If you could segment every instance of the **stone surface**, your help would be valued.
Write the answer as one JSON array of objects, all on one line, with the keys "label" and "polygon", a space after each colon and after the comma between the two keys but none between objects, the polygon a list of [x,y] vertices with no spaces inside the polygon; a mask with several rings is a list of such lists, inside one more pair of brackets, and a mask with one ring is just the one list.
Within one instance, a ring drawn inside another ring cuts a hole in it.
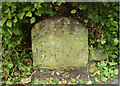
[{"label": "stone surface", "polygon": [[92,49],[94,50],[90,51],[89,57],[89,61],[99,61],[104,60],[108,58],[108,54],[104,52],[104,49]]},{"label": "stone surface", "polygon": [[[72,19],[63,17],[58,17],[60,18],[52,18],[44,20],[38,23],[33,27],[31,32],[32,42],[32,48],[33,62],[33,66],[37,68],[44,68],[48,67],[53,68],[58,67],[62,67],[67,66],[65,67],[80,66],[86,66],[88,62],[88,30],[80,23]],[[39,29],[36,28],[37,24],[39,28]]]}]

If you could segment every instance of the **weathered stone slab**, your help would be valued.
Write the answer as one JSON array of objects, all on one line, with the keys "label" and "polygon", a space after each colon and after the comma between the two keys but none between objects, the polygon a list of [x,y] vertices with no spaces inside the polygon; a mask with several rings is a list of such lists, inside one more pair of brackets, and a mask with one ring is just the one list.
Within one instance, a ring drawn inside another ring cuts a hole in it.
[{"label": "weathered stone slab", "polygon": [[35,25],[32,29],[31,33],[32,41],[32,48],[33,62],[33,66],[37,66],[39,68],[44,67],[42,68],[48,67],[52,68],[56,67],[60,67],[67,66],[65,67],[80,66],[86,66],[86,65],[88,62],[88,31],[83,25],[76,21],[72,19],[70,19],[63,17],[59,17],[61,18],[55,18],[47,19],[38,23],[37,22],[39,29],[36,28],[37,25]]},{"label": "weathered stone slab", "polygon": [[108,54],[104,52],[104,49],[92,49],[94,50],[90,51],[89,61],[99,61],[103,60],[108,59]]}]

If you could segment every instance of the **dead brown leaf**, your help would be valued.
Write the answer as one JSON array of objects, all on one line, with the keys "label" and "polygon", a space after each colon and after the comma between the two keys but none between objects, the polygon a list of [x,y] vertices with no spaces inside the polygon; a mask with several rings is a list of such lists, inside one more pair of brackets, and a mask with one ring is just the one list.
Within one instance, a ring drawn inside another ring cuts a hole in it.
[{"label": "dead brown leaf", "polygon": [[81,76],[79,75],[75,78],[77,79]]},{"label": "dead brown leaf", "polygon": [[5,74],[4,79],[7,79],[9,77],[6,75]]},{"label": "dead brown leaf", "polygon": [[62,68],[65,70],[68,70],[68,68],[66,67]]},{"label": "dead brown leaf", "polygon": [[98,70],[96,66],[94,66],[90,69],[97,71]]},{"label": "dead brown leaf", "polygon": [[64,75],[66,74],[62,74],[62,77],[66,76]]},{"label": "dead brown leaf", "polygon": [[55,73],[54,70],[51,74],[52,75],[56,74]]},{"label": "dead brown leaf", "polygon": [[69,69],[74,70],[75,70],[73,67]]},{"label": "dead brown leaf", "polygon": [[49,79],[49,84],[53,84],[54,83],[50,80]]},{"label": "dead brown leaf", "polygon": [[66,84],[72,84],[70,81]]}]

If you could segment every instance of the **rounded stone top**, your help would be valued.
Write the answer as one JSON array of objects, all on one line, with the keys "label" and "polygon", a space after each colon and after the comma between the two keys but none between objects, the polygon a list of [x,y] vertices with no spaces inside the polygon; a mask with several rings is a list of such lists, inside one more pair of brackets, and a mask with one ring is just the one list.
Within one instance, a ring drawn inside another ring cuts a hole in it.
[{"label": "rounded stone top", "polygon": [[[57,33],[57,35],[61,35],[62,36],[61,34],[64,34],[62,33],[66,31],[72,33],[74,32],[72,31],[80,30],[80,28],[85,28],[82,24],[75,20],[71,18],[63,17],[57,17],[55,18],[50,18],[43,20],[39,22],[34,25],[31,32],[32,34],[32,38],[36,37],[37,34],[41,34],[41,36],[45,34],[45,33],[48,34],[51,32],[52,34],[52,31],[54,35]],[[78,28],[73,28],[76,27]],[[56,30],[57,28],[57,31]]]}]

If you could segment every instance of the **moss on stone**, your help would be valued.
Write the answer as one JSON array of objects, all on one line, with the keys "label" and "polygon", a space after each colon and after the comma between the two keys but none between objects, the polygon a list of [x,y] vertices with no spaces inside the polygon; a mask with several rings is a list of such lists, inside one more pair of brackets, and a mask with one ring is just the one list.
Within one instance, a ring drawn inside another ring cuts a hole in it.
[{"label": "moss on stone", "polygon": [[[61,17],[62,18],[54,19],[54,17],[51,21],[51,19],[48,19],[44,21],[39,22],[38,25],[42,27],[42,29],[36,30],[36,29],[34,26],[31,33],[32,33],[32,49],[33,61],[33,65],[39,67],[37,68],[44,67],[49,67],[51,68],[65,66],[86,66],[86,65],[88,62],[88,32],[86,28],[82,26],[79,22],[67,18]],[[70,25],[71,23],[72,25],[72,26]]]}]

